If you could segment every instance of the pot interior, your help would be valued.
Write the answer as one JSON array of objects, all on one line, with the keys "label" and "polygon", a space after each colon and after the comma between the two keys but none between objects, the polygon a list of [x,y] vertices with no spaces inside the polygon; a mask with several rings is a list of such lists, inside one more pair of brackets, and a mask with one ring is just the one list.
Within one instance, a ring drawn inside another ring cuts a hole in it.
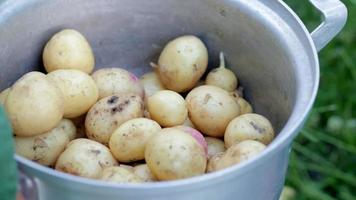
[{"label": "pot interior", "polygon": [[298,65],[294,54],[288,46],[287,39],[281,37],[285,25],[272,23],[258,7],[252,8],[253,4],[262,4],[258,1],[234,1],[198,0],[194,1],[158,0],[147,1],[143,0],[122,0],[118,1],[108,0],[103,1],[87,0],[19,1],[7,1],[8,5],[5,12],[0,12],[0,47],[0,90],[8,87],[26,72],[34,70],[43,71],[41,55],[45,44],[53,34],[64,28],[73,28],[78,30],[86,36],[94,50],[96,61],[96,69],[104,67],[122,67],[139,75],[151,70],[149,65],[151,61],[156,62],[160,52],[168,41],[178,36],[186,34],[193,34],[201,38],[207,46],[209,51],[209,68],[218,66],[218,51],[224,51],[226,59],[227,66],[235,72],[239,80],[239,85],[243,86],[245,97],[252,103],[254,110],[270,119],[278,133],[291,115],[296,100],[297,90],[297,74]]}]

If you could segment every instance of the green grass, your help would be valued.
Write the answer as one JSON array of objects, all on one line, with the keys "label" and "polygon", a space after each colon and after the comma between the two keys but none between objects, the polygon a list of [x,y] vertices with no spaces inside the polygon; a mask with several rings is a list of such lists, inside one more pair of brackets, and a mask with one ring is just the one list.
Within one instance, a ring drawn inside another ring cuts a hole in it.
[{"label": "green grass", "polygon": [[[305,126],[294,143],[291,155],[286,185],[292,187],[295,191],[295,196],[289,199],[304,200],[356,200],[356,0],[346,0],[342,1],[347,5],[349,12],[349,17],[346,26],[340,34],[324,49],[319,54],[321,75],[319,93],[313,109]],[[320,14],[305,0],[286,0],[286,3],[294,9],[310,30],[316,27],[320,21]]]}]

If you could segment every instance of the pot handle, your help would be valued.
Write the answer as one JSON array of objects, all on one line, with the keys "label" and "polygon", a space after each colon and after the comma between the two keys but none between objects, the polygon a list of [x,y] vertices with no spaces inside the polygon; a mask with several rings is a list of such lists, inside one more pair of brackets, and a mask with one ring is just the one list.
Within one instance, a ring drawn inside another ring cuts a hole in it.
[{"label": "pot handle", "polygon": [[314,42],[317,51],[319,51],[327,45],[341,30],[344,26],[346,22],[347,18],[347,9],[345,5],[339,0],[309,0],[312,5],[322,13],[323,17],[323,21],[313,32],[312,30],[311,36]]}]

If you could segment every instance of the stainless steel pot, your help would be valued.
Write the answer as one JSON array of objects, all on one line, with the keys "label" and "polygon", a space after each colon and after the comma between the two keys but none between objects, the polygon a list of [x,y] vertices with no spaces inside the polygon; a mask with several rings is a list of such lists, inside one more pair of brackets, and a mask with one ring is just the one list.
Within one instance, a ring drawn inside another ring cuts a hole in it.
[{"label": "stainless steel pot", "polygon": [[319,68],[317,51],[324,47],[340,30],[345,24],[347,12],[345,6],[338,0],[309,0],[323,15],[323,22],[311,35],[296,14],[281,1],[275,0],[201,0],[187,1],[165,0],[115,0],[53,0],[49,1],[41,0],[24,1],[18,0],[6,0],[0,2],[0,89],[7,87],[26,72],[41,69],[41,52],[45,43],[53,33],[63,28],[76,28],[86,35],[93,47],[96,57],[96,67],[113,66],[125,66],[139,75],[149,70],[148,62],[156,60],[164,44],[171,39],[182,34],[195,34],[204,40],[208,47],[210,55],[210,66],[217,66],[218,51],[225,51],[228,64],[237,75],[256,111],[267,116],[279,133],[276,138],[261,155],[245,163],[218,172],[183,180],[136,185],[118,185],[95,181],[66,174],[41,166],[31,161],[15,156],[20,169],[35,180],[39,196],[43,199],[59,200],[68,199],[148,199],[248,199],[255,200],[278,199],[284,182],[291,142],[302,126],[316,96],[319,78]]}]

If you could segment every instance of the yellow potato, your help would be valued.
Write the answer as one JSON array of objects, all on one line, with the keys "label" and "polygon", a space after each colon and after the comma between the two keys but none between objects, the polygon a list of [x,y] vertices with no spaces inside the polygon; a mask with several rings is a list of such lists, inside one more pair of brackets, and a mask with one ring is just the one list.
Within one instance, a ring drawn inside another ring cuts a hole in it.
[{"label": "yellow potato", "polygon": [[239,115],[240,111],[239,107],[233,98],[229,94],[228,92],[216,86],[211,86],[205,85],[195,88],[189,92],[186,98],[189,114],[189,118],[193,123],[196,128],[203,133],[209,136],[217,137],[221,137],[224,135],[225,129],[229,122],[234,118]]},{"label": "yellow potato", "polygon": [[161,130],[161,128],[158,123],[152,120],[144,118],[135,118],[137,119],[132,119],[125,122],[118,127],[113,133],[110,138],[109,142],[109,146],[111,151],[117,160],[121,162],[131,162],[145,159],[144,158],[144,155],[146,144],[150,137],[155,134]]},{"label": "yellow potato", "polygon": [[8,95],[10,91],[10,88],[7,88],[3,90],[0,94],[0,105],[4,105]]},{"label": "yellow potato", "polygon": [[66,119],[62,119],[58,126],[48,132],[44,133],[40,135],[25,137],[21,137],[17,136],[14,138],[15,144],[16,153],[26,158],[39,163],[43,165],[49,166],[53,166],[58,157],[63,151],[65,147],[70,141],[74,139],[76,133],[76,129],[74,125],[71,121]]},{"label": "yellow potato", "polygon": [[206,143],[207,141],[208,149],[208,157],[210,158],[217,154],[225,151],[226,149],[223,141],[217,138],[209,137],[205,137]]},{"label": "yellow potato", "polygon": [[241,116],[243,114],[252,113],[253,111],[252,106],[244,99],[240,97],[239,99],[238,97],[237,104],[238,104],[240,108],[240,112]]},{"label": "yellow potato", "polygon": [[224,156],[225,152],[221,152],[219,153],[218,153],[208,159],[207,168],[207,170],[206,170],[208,173],[213,172],[219,170],[218,167],[219,167],[219,163],[222,157]]},{"label": "yellow potato", "polygon": [[56,170],[79,176],[97,179],[101,177],[103,169],[107,167],[116,166],[117,162],[112,155],[109,149],[105,146],[97,142],[87,139],[81,138],[73,140],[69,143],[64,151],[59,157],[56,163],[55,168]]},{"label": "yellow potato", "polygon": [[47,43],[43,51],[43,61],[45,68],[47,72],[51,72],[60,69],[76,69],[84,72],[90,74],[94,68],[95,63],[95,59],[90,45],[86,39],[82,34],[75,30],[71,29],[65,29],[52,36],[52,37]]},{"label": "yellow potato", "polygon": [[121,164],[118,166],[126,169],[130,171],[130,172],[134,172],[134,167],[130,165]]},{"label": "yellow potato", "polygon": [[223,53],[221,51],[220,56],[220,67],[216,68],[209,72],[206,78],[205,84],[208,85],[213,85],[221,88],[229,92],[231,92],[235,90],[238,84],[238,80],[234,73],[230,70],[225,67],[225,62]]},{"label": "yellow potato", "polygon": [[108,145],[111,134],[123,123],[131,119],[141,117],[143,116],[143,102],[140,96],[136,94],[124,93],[126,94],[119,94],[106,97],[100,100],[91,108],[87,114],[85,122],[86,133],[88,138],[97,141],[106,145]]},{"label": "yellow potato", "polygon": [[84,114],[89,110],[91,106],[95,104],[98,98],[98,89],[93,79],[87,74],[83,72],[78,70],[71,69],[61,70],[61,69],[49,73],[47,76],[49,78],[56,84],[61,91],[63,95],[64,99],[64,117],[68,118],[72,118],[77,117]]},{"label": "yellow potato", "polygon": [[185,101],[183,97],[179,94],[173,91],[167,90],[162,90],[149,97],[148,96],[147,106],[150,116],[150,118],[158,122],[161,126],[165,127],[169,127],[183,124],[187,117],[188,113],[187,106]]},{"label": "yellow potato", "polygon": [[163,84],[167,89],[172,90],[178,92],[182,92],[187,91],[193,88],[202,76],[206,70],[208,62],[208,53],[207,49],[202,41],[198,38],[194,36],[190,35],[185,35],[177,38],[169,42],[164,48],[160,55],[158,60],[157,71],[160,79]]},{"label": "yellow potato", "polygon": [[148,167],[147,164],[139,164],[141,165],[136,165],[133,169],[133,173],[137,175],[139,177],[145,182],[153,182],[157,181],[157,180],[152,173]]},{"label": "yellow potato", "polygon": [[165,89],[163,85],[160,81],[158,76],[157,73],[153,72],[150,72],[145,74],[140,77],[140,82],[144,89],[145,95],[145,102],[147,97],[151,96],[157,92]]},{"label": "yellow potato", "polygon": [[204,174],[206,167],[206,156],[204,150],[196,140],[190,135],[181,130],[174,128],[166,128],[157,133],[147,142],[145,153],[145,159],[148,166],[151,171],[158,180],[170,180],[181,179]]},{"label": "yellow potato", "polygon": [[8,95],[5,105],[6,111],[11,122],[14,133],[18,136],[32,136],[44,133],[52,129],[58,125],[63,116],[64,110],[63,97],[60,91],[53,82],[48,79],[43,73],[37,72],[29,72],[17,81],[16,81]]},{"label": "yellow potato", "polygon": [[130,93],[138,94],[142,99],[144,96],[144,91],[143,87],[137,77],[133,74],[124,69],[120,68],[103,68],[96,71],[92,74],[92,77],[96,83],[99,89],[99,99],[115,94]]},{"label": "yellow potato", "polygon": [[246,140],[255,140],[267,145],[273,140],[274,136],[274,131],[272,126],[268,119],[258,114],[249,113],[247,114],[241,115],[232,120],[227,127],[225,133],[224,137],[225,145],[228,148],[234,144]]},{"label": "yellow potato", "polygon": [[184,121],[182,125],[185,126],[186,126],[196,129],[194,125],[190,119],[189,118],[188,116],[185,121]]},{"label": "yellow potato", "polygon": [[104,181],[118,183],[139,183],[143,182],[139,177],[132,172],[128,170],[125,168],[117,166],[112,166],[114,167],[108,167],[104,169],[102,175],[100,179]]}]

